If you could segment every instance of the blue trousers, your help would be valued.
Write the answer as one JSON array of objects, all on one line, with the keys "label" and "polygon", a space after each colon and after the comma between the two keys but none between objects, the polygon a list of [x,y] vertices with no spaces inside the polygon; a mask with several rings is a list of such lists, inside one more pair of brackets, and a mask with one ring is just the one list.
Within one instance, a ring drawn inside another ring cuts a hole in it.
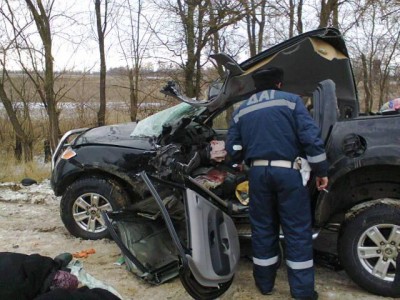
[{"label": "blue trousers", "polygon": [[308,191],[302,184],[301,176],[299,170],[278,167],[264,166],[252,166],[249,173],[250,219],[252,230],[253,272],[254,278],[258,286],[264,291],[271,291],[274,285],[276,275],[279,249],[279,227],[281,226],[285,237],[286,251],[285,253],[290,290],[293,297],[308,297],[313,295],[314,289],[314,277],[311,217],[311,205]]}]

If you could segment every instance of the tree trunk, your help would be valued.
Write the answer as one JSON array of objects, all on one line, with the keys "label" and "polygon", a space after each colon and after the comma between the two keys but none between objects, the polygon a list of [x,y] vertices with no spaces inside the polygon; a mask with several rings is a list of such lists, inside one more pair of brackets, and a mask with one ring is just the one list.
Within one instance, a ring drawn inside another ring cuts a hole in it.
[{"label": "tree trunk", "polygon": [[258,22],[259,26],[258,37],[258,42],[257,53],[259,53],[263,50],[264,32],[266,21],[266,13],[265,9],[267,1],[268,0],[263,0],[261,3],[260,11],[261,11],[260,21]]},{"label": "tree trunk", "polygon": [[50,161],[51,159],[51,153],[50,144],[48,140],[45,140],[43,145],[44,147],[44,162],[46,163]]},{"label": "tree trunk", "polygon": [[320,22],[319,27],[320,28],[326,27],[329,25],[329,21],[332,14],[332,26],[338,27],[338,4],[339,6],[338,0],[330,0],[324,1],[326,0],[321,0]]},{"label": "tree trunk", "polygon": [[370,108],[372,105],[372,93],[370,83],[370,75],[368,70],[368,66],[366,56],[363,54],[361,54],[362,67],[363,73],[363,81],[365,97],[364,98],[364,105],[365,113],[369,113],[370,112]]},{"label": "tree trunk", "polygon": [[[245,2],[247,12],[245,17],[246,21],[247,37],[249,45],[250,56],[254,56],[258,53],[262,51],[263,45],[264,30],[265,26],[266,18],[265,6],[267,1],[265,0],[260,1],[255,4],[254,0],[251,0],[250,3]],[[257,12],[257,8],[259,9],[259,13]],[[258,26],[258,32],[257,29],[257,24]]]},{"label": "tree trunk", "polygon": [[[187,57],[187,61],[184,69],[185,77],[185,92],[188,97],[196,97],[196,92],[193,80],[195,77],[195,67],[197,59],[195,55],[195,40],[194,17],[195,5],[197,4],[192,3],[188,3],[187,10],[187,15],[182,17],[182,21],[185,25],[186,31]],[[181,15],[185,12],[181,11]]]},{"label": "tree trunk", "polygon": [[299,2],[297,8],[297,29],[299,34],[303,33],[303,24],[302,20],[303,4],[303,0],[299,0]]},{"label": "tree trunk", "polygon": [[138,74],[134,74],[134,70],[132,68],[128,69],[129,87],[130,95],[129,93],[130,103],[130,118],[132,122],[138,121],[137,120],[137,116],[138,106],[137,108],[138,102],[138,97],[136,87],[138,83]]},{"label": "tree trunk", "polygon": [[256,16],[254,4],[254,1],[250,1],[250,8],[247,4],[247,9],[248,11],[246,15],[246,19],[247,37],[249,45],[250,57],[254,56],[257,54],[256,45]]},{"label": "tree trunk", "polygon": [[59,113],[57,109],[57,105],[55,100],[54,87],[53,59],[52,54],[52,42],[51,37],[50,28],[46,33],[46,37],[43,41],[45,52],[45,68],[44,88],[46,100],[48,107],[48,113],[50,126],[50,143],[51,149],[55,150],[58,144],[60,134],[59,125]]},{"label": "tree trunk", "polygon": [[23,144],[24,159],[26,163],[33,160],[33,143],[32,141],[28,141]]},{"label": "tree trunk", "polygon": [[289,38],[292,38],[294,34],[294,26],[295,22],[294,17],[295,15],[294,10],[295,12],[295,7],[294,0],[289,0]]},{"label": "tree trunk", "polygon": [[338,11],[339,13],[338,6],[338,0],[334,0],[332,4],[332,26],[336,28],[339,28],[339,18]]},{"label": "tree trunk", "polygon": [[[100,107],[97,115],[98,119],[98,126],[102,126],[105,125],[106,107],[106,72],[105,49],[104,43],[105,33],[105,25],[103,29],[101,17],[101,0],[95,0],[96,25],[98,37],[99,50],[100,56]],[[107,13],[107,9],[106,7],[104,17],[104,24],[106,24]],[[106,0],[105,4],[107,8],[107,0]]]},{"label": "tree trunk", "polygon": [[25,150],[25,145],[31,145],[27,148],[30,151],[24,151],[24,154],[28,154],[24,157],[25,161],[32,160],[33,154],[33,149],[32,145],[33,139],[33,135],[31,131],[26,132],[18,119],[15,111],[13,108],[11,100],[8,97],[5,91],[4,86],[2,82],[0,82],[0,98],[6,111],[11,123],[16,135],[15,157],[19,160],[21,159],[22,149],[23,147]]},{"label": "tree trunk", "polygon": [[[215,31],[212,36],[212,48],[214,53],[218,53],[222,51],[220,43],[220,35],[218,31]],[[218,74],[220,78],[223,78],[224,74],[224,70],[222,66],[219,64],[216,65],[216,66]],[[210,7],[210,18],[211,24],[216,24],[216,21],[215,16],[213,12],[212,7]]]},{"label": "tree trunk", "polygon": [[21,161],[22,157],[22,146],[21,139],[20,139],[17,134],[15,137],[15,143],[14,156],[17,161]]},{"label": "tree trunk", "polygon": [[320,23],[318,27],[321,28],[326,27],[328,23],[329,17],[330,12],[329,11],[327,3],[326,4],[325,0],[321,0],[320,15]]}]

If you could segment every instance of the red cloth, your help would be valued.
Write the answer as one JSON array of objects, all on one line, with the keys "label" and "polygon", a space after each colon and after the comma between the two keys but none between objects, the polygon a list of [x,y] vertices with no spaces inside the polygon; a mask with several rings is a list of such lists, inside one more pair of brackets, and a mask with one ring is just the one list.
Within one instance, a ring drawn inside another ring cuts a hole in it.
[{"label": "red cloth", "polygon": [[66,271],[58,270],[60,271],[57,271],[50,287],[50,289],[54,289],[59,288],[72,291],[73,290],[77,289],[79,282],[76,276]]}]

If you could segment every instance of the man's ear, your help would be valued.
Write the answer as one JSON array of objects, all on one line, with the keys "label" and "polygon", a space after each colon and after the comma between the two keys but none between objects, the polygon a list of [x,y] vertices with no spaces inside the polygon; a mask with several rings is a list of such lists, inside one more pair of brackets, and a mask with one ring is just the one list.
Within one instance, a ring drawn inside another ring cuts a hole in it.
[{"label": "man's ear", "polygon": [[277,88],[281,89],[282,85],[282,82],[280,82],[276,84]]}]

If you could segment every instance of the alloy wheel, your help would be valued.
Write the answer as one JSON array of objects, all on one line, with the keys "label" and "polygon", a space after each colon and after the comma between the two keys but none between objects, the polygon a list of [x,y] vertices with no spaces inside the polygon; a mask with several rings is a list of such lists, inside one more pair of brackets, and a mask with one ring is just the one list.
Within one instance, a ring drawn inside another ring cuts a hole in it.
[{"label": "alloy wheel", "polygon": [[101,211],[112,211],[112,207],[110,203],[106,198],[99,194],[95,193],[87,193],[78,197],[75,201],[72,208],[73,217],[78,226],[84,230],[90,232],[96,233],[101,232],[107,229],[105,222],[101,214]]},{"label": "alloy wheel", "polygon": [[392,224],[379,224],[374,226],[373,226],[364,231],[359,240],[357,247],[358,257],[364,269],[377,278],[388,281],[393,281],[395,273],[397,256],[400,251],[400,226]]}]

